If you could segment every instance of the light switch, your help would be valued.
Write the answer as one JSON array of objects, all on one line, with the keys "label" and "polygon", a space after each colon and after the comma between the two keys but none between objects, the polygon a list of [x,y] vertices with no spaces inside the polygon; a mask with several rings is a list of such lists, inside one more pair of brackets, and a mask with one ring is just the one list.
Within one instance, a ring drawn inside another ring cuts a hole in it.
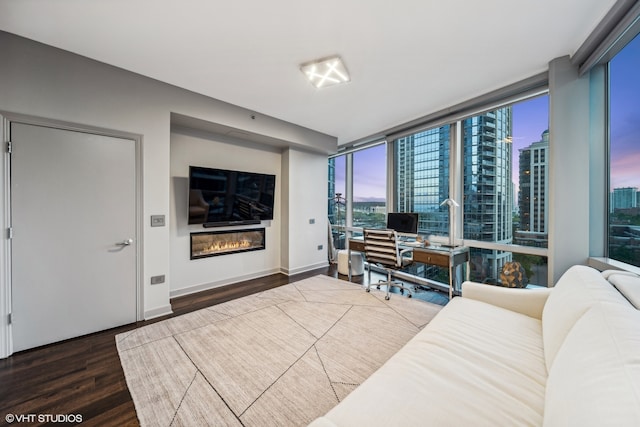
[{"label": "light switch", "polygon": [[151,218],[151,227],[161,227],[165,226],[165,215],[152,215]]}]

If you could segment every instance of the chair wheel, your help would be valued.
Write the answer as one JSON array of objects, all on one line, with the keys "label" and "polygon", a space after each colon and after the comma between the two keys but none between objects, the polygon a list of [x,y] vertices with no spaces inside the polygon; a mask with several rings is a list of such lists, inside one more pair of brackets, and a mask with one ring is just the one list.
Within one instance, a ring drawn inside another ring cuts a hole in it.
[{"label": "chair wheel", "polygon": [[366,289],[366,292],[370,292],[370,289]]},{"label": "chair wheel", "polygon": [[385,296],[385,300],[389,300],[391,298],[389,296]]},{"label": "chair wheel", "polygon": [[378,285],[376,286],[378,290],[380,289],[380,285]]},{"label": "chair wheel", "polygon": [[408,294],[408,298],[412,298],[412,295],[410,294]]},{"label": "chair wheel", "polygon": [[403,296],[404,292],[404,289],[400,289],[400,292]]}]

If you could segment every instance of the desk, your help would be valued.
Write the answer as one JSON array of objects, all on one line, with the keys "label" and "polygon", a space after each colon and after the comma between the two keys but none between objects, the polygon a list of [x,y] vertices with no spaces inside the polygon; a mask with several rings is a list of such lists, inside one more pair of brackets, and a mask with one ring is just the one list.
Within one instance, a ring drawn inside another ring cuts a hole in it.
[{"label": "desk", "polygon": [[[440,247],[430,246],[426,247],[409,245],[404,245],[400,241],[399,246],[403,249],[412,249],[413,255],[413,262],[415,262],[442,267],[449,268],[449,299],[453,297],[456,267],[466,262],[466,280],[469,280],[470,270],[469,262],[470,260],[470,251],[468,247],[461,246],[459,247]],[[365,252],[363,238],[348,239],[349,281],[351,281],[351,251]]]}]

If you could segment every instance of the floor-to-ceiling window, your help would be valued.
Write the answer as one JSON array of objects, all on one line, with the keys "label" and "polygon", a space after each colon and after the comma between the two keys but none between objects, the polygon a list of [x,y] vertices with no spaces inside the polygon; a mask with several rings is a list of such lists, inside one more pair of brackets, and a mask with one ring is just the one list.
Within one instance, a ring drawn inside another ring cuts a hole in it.
[{"label": "floor-to-ceiling window", "polygon": [[[470,116],[459,118],[449,123],[402,134],[390,139],[393,171],[387,180],[387,144],[380,144],[343,154],[329,159],[329,207],[332,223],[356,227],[385,227],[386,210],[397,212],[417,212],[419,216],[419,234],[426,238],[449,236],[451,229],[457,227],[456,238],[462,238],[472,250],[471,279],[477,281],[497,281],[506,262],[516,261],[524,270],[524,284],[547,286],[548,198],[549,127],[548,96],[543,94]],[[412,273],[431,280],[448,283],[448,270],[414,264]],[[453,228],[448,206],[442,204],[446,199],[454,199],[458,204]],[[392,203],[387,205],[386,194],[392,194]],[[345,200],[341,206],[341,195]]]},{"label": "floor-to-ceiling window", "polygon": [[[448,236],[450,229],[449,208],[442,202],[451,197],[461,205],[462,225],[461,236],[472,249],[471,278],[477,281],[498,280],[502,268],[506,262],[516,261],[524,268],[526,284],[547,285],[547,263],[546,250],[548,239],[548,207],[547,203],[549,147],[548,116],[548,95],[542,95],[469,117],[454,123],[462,129],[460,133],[453,132],[454,124],[436,127],[397,138],[393,141],[395,158],[394,203],[395,210],[401,212],[418,212],[420,220],[419,233],[425,236]],[[451,152],[450,144],[457,139],[461,149],[459,170],[452,170]],[[435,268],[427,268],[424,277],[441,281],[449,273]],[[461,194],[449,195],[456,176],[462,183]]]},{"label": "floor-to-ceiling window", "polygon": [[[395,139],[393,143],[394,150],[395,182],[394,188],[395,212],[413,212],[418,213],[418,233],[426,238],[430,236],[447,236],[449,231],[449,223],[448,208],[440,204],[449,197],[450,155],[450,126],[448,125],[421,131]],[[408,268],[410,273],[423,278],[445,283],[448,282],[448,269],[416,263]]]},{"label": "floor-to-ceiling window", "polygon": [[328,214],[332,229],[335,247],[339,249],[345,248],[346,238],[353,234],[352,227],[361,228],[384,228],[386,224],[386,216],[387,160],[385,143],[380,143],[375,145],[332,157],[328,161]]},{"label": "floor-to-ceiling window", "polygon": [[[512,104],[462,120],[463,166],[463,237],[472,250],[472,281],[498,281],[503,267],[507,262],[517,262],[523,267],[527,284],[547,286],[547,257],[539,255],[540,250],[527,251],[523,247],[547,248],[548,238],[548,213],[547,197],[548,189],[549,133],[548,96],[544,95]],[[504,249],[478,243],[485,242],[500,246]],[[511,251],[511,245],[518,245],[517,249]]]},{"label": "floor-to-ceiling window", "polygon": [[640,34],[623,48],[609,63],[609,127],[610,131],[609,182],[610,187],[608,233],[608,254],[611,259],[640,267],[640,97]]},{"label": "floor-to-ceiling window", "polygon": [[346,189],[345,185],[346,163],[346,156],[341,156],[329,158],[328,163],[328,215],[330,223],[334,225],[345,225],[345,205]]},{"label": "floor-to-ceiling window", "polygon": [[346,187],[345,183],[346,171],[346,155],[329,158],[328,163],[328,216],[333,239],[334,249],[345,249],[345,231],[344,227],[346,223]]}]

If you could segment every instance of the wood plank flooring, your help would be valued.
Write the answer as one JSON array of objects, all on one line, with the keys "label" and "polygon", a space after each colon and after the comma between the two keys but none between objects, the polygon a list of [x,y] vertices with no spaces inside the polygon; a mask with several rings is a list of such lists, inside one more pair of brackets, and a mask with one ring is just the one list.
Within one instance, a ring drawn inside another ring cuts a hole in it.
[{"label": "wood plank flooring", "polygon": [[[127,387],[115,344],[115,335],[142,326],[230,300],[286,284],[319,274],[337,277],[335,266],[325,268],[291,276],[276,274],[209,290],[171,300],[173,314],[150,321],[140,322],[14,354],[8,358],[0,360],[0,425],[15,425],[26,426],[45,425],[46,414],[81,417],[83,426],[139,426],[133,402]],[[416,293],[416,297],[444,305],[448,299],[443,293],[423,291]],[[11,415],[26,417],[30,422],[6,423]],[[363,283],[365,276],[354,278],[352,282]],[[62,424],[58,422],[54,425],[72,425],[77,423]]]}]

